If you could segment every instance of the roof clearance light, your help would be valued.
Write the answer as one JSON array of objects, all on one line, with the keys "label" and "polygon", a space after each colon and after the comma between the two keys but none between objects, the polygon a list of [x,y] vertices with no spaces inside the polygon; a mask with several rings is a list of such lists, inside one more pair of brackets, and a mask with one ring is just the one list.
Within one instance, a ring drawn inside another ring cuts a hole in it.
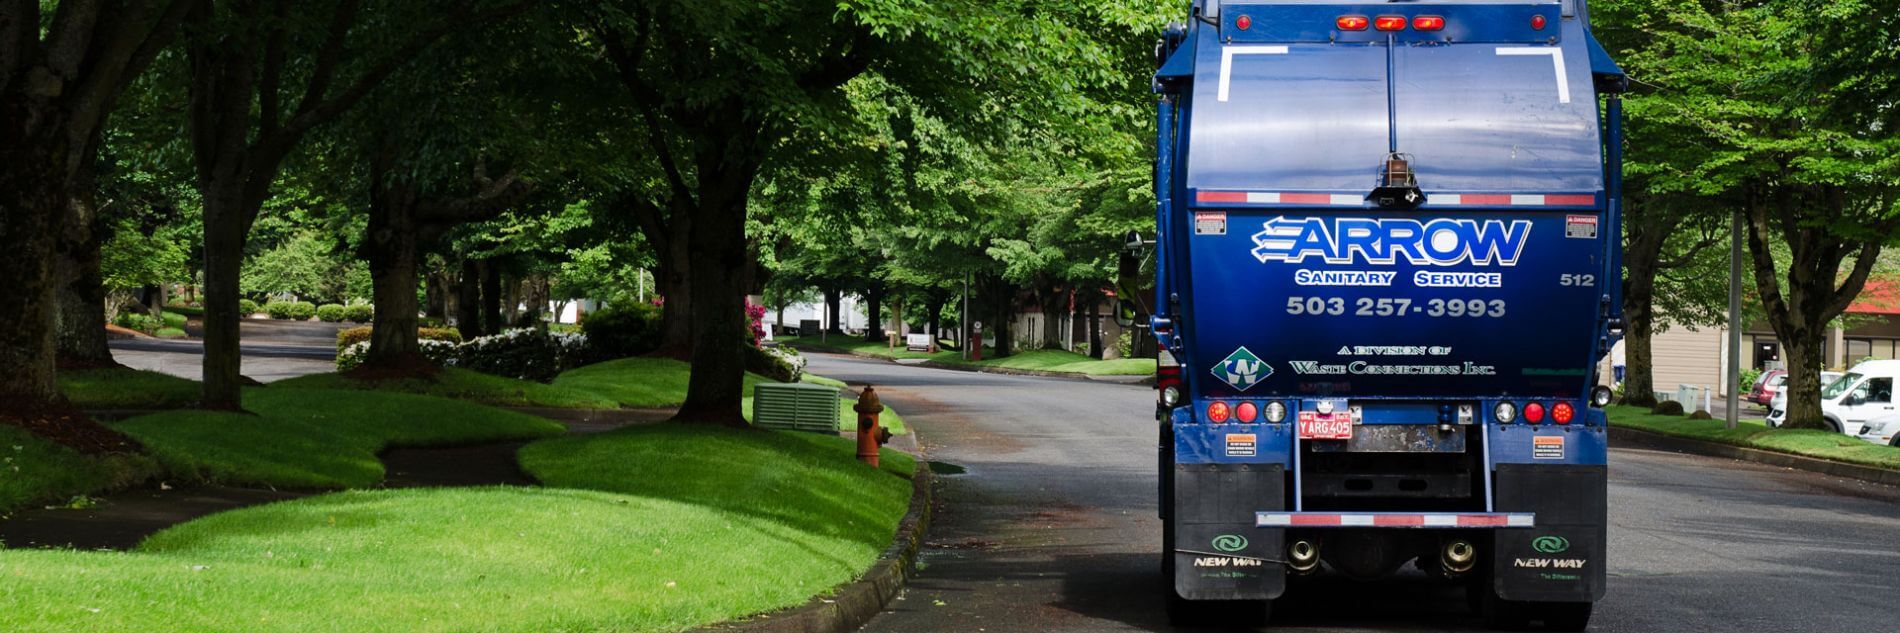
[{"label": "roof clearance light", "polygon": [[1224,423],[1230,418],[1230,408],[1225,402],[1217,401],[1209,404],[1207,408],[1207,415],[1209,422],[1216,423]]},{"label": "roof clearance light", "polygon": [[1380,31],[1401,31],[1405,29],[1408,22],[1406,17],[1394,15],[1378,16],[1375,22],[1375,28]]},{"label": "roof clearance light", "polygon": [[1346,31],[1365,31],[1370,25],[1370,20],[1367,16],[1357,15],[1340,16],[1336,21],[1336,25],[1339,30]]},{"label": "roof clearance light", "polygon": [[1554,421],[1559,424],[1568,424],[1574,419],[1574,409],[1572,405],[1567,402],[1557,402],[1551,408],[1551,416]]},{"label": "roof clearance light", "polygon": [[1247,15],[1241,15],[1236,18],[1235,23],[1237,28],[1244,31],[1250,29],[1253,20]]},{"label": "roof clearance light", "polygon": [[1546,27],[1547,23],[1546,17],[1540,14],[1531,16],[1531,27],[1535,30],[1542,30]]},{"label": "roof clearance light", "polygon": [[1251,402],[1244,402],[1235,407],[1235,416],[1238,422],[1245,423],[1253,423],[1256,419],[1258,415],[1258,406]]},{"label": "roof clearance light", "polygon": [[1415,30],[1422,31],[1441,31],[1445,26],[1445,19],[1440,16],[1418,16],[1413,19],[1412,25]]},{"label": "roof clearance light", "polygon": [[1523,413],[1526,421],[1530,423],[1537,423],[1542,422],[1545,416],[1545,408],[1539,403],[1533,402],[1525,406]]}]

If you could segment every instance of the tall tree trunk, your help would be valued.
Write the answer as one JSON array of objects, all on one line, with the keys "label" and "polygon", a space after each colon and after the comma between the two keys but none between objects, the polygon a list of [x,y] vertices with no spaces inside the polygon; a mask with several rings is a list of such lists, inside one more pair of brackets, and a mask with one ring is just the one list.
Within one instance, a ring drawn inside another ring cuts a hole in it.
[{"label": "tall tree trunk", "polygon": [[481,282],[482,276],[481,261],[471,258],[463,259],[460,266],[460,278],[456,286],[456,299],[457,327],[464,339],[473,339],[484,335],[481,316]]},{"label": "tall tree trunk", "polygon": [[448,313],[449,291],[449,284],[445,280],[444,275],[438,272],[432,272],[426,276],[426,291],[425,316],[432,319],[441,320],[445,319]]},{"label": "tall tree trunk", "polygon": [[246,384],[241,374],[242,364],[240,343],[239,282],[245,242],[256,207],[248,205],[238,183],[226,180],[217,180],[205,187],[204,211],[205,281],[204,321],[205,325],[201,407],[217,410],[241,410],[241,389]]},{"label": "tall tree trunk", "polygon": [[1103,302],[1104,295],[1099,289],[1091,288],[1087,293],[1089,357],[1099,360],[1104,359],[1104,341],[1102,333],[1100,309]]},{"label": "tall tree trunk", "polygon": [[1655,319],[1653,307],[1657,269],[1655,265],[1662,243],[1661,238],[1640,238],[1633,235],[1629,242],[1625,260],[1627,274],[1623,298],[1625,322],[1624,345],[1625,356],[1624,403],[1633,406],[1652,407],[1656,404],[1654,392],[1652,341]]},{"label": "tall tree trunk", "polygon": [[690,246],[667,249],[667,263],[656,268],[654,278],[656,287],[663,300],[662,311],[661,344],[655,354],[661,356],[684,359],[690,357],[695,341],[693,334],[694,317],[693,310],[692,279],[688,272],[692,264]]},{"label": "tall tree trunk", "polygon": [[51,264],[55,239],[70,196],[56,156],[30,151],[32,142],[14,121],[24,121],[28,114],[7,103],[0,115],[0,212],[0,274],[4,274],[6,295],[0,306],[0,368],[0,406],[22,412],[34,412],[63,401],[55,383],[55,281]]},{"label": "tall tree trunk", "polygon": [[105,309],[106,294],[101,265],[104,236],[99,223],[91,184],[90,169],[82,170],[80,189],[74,192],[72,199],[73,210],[56,264],[56,275],[60,281],[56,344],[60,365],[72,367],[117,366],[107,344]]},{"label": "tall tree trunk", "polygon": [[370,268],[375,306],[367,367],[390,370],[425,370],[430,364],[421,353],[418,333],[417,302],[419,246],[419,226],[413,199],[372,184],[370,219],[363,250]]},{"label": "tall tree trunk", "polygon": [[481,271],[481,291],[480,304],[482,328],[486,334],[500,334],[508,328],[507,324],[503,321],[501,292],[502,288],[500,267],[498,262],[491,258],[482,260]]},{"label": "tall tree trunk", "polygon": [[941,335],[941,313],[946,299],[935,291],[933,291],[926,295],[926,307],[925,324],[928,332],[932,338],[932,343],[936,344]]},{"label": "tall tree trunk", "polygon": [[1041,345],[1044,349],[1066,349],[1061,318],[1065,310],[1064,292],[1060,286],[1052,285],[1041,292],[1038,303],[1044,320]]},{"label": "tall tree trunk", "polygon": [[744,304],[746,257],[748,253],[745,237],[746,196],[750,190],[749,175],[744,184],[732,184],[711,193],[702,188],[702,207],[692,233],[692,300],[694,308],[694,344],[691,356],[692,370],[686,399],[675,420],[738,427],[748,426],[741,412],[744,366],[741,336],[747,331]]},{"label": "tall tree trunk", "polygon": [[827,322],[824,326],[829,333],[836,334],[843,334],[841,323],[842,290],[835,288],[828,288],[823,291],[825,304],[828,312],[826,316]]},{"label": "tall tree trunk", "polygon": [[882,283],[876,282],[867,285],[864,297],[867,308],[867,325],[865,339],[869,342],[883,342],[886,337],[881,317],[883,300],[886,290]]}]

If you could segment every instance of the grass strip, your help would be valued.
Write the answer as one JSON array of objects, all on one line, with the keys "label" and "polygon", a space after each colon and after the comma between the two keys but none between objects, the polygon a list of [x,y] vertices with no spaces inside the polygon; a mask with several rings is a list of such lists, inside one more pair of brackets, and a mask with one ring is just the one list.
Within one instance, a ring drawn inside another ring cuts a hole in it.
[{"label": "grass strip", "polygon": [[1725,420],[1693,420],[1682,416],[1658,415],[1640,407],[1612,406],[1607,409],[1611,425],[1644,430],[1661,434],[1884,468],[1900,469],[1900,448],[1873,444],[1848,435],[1828,431],[1801,429],[1771,429],[1758,422],[1742,420],[1734,430],[1727,429]]},{"label": "grass strip", "polygon": [[311,374],[274,383],[273,388],[301,388],[366,390],[434,396],[474,402],[493,406],[604,409],[619,408],[619,403],[610,398],[581,389],[522,380],[451,367],[445,368],[433,379],[409,379],[366,382],[333,373]]},{"label": "grass strip", "polygon": [[124,368],[108,368],[58,372],[58,380],[61,390],[74,405],[84,409],[165,409],[192,406],[201,398],[201,385],[196,381],[157,372]]},{"label": "grass strip", "polygon": [[946,350],[933,353],[913,352],[900,347],[893,349],[885,343],[864,341],[860,338],[845,336],[835,336],[824,339],[809,336],[780,339],[781,343],[811,349],[832,349],[882,358],[927,360],[946,364],[1083,375],[1108,376],[1137,376],[1152,375],[1157,367],[1154,359],[1132,358],[1109,360],[1097,360],[1086,355],[1062,350],[1023,350],[1004,358],[986,358],[980,361],[963,360],[960,352]]}]

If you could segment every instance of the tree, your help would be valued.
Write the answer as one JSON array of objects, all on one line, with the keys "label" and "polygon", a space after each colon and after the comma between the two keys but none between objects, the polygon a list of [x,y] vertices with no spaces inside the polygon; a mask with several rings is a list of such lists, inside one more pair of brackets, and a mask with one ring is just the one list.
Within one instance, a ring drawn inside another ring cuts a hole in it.
[{"label": "tree", "polygon": [[[1696,3],[1670,3],[1653,12],[1654,41],[1625,58],[1638,81],[1653,85],[1668,103],[1648,113],[1652,121],[1689,132],[1707,151],[1684,153],[1671,159],[1670,168],[1699,183],[1696,191],[1708,200],[1737,199],[1745,222],[1756,292],[1768,321],[1787,351],[1789,427],[1826,428],[1818,403],[1826,330],[1859,294],[1883,247],[1900,236],[1900,184],[1888,176],[1900,163],[1900,141],[1883,128],[1892,111],[1889,102],[1869,101],[1856,91],[1834,91],[1832,82],[1846,75],[1858,78],[1859,85],[1891,85],[1900,69],[1879,63],[1880,55],[1849,59],[1825,48],[1843,31],[1858,32],[1862,20],[1879,20],[1891,33],[1896,18],[1883,12],[1839,12],[1828,4],[1808,2],[1767,2],[1710,8]],[[1786,246],[1785,257],[1777,255],[1778,244]]]},{"label": "tree", "polygon": [[[241,408],[238,285],[245,241],[285,162],[308,134],[350,110],[408,61],[451,33],[470,31],[529,8],[529,4],[427,3],[379,4],[365,13],[361,0],[337,0],[331,3],[295,3],[284,0],[199,0],[188,22],[194,33],[186,46],[190,65],[190,129],[197,180],[205,211],[205,303],[204,408],[227,409]],[[288,83],[302,84],[294,93]]]},{"label": "tree", "polygon": [[[191,0],[101,0],[93,2],[14,1],[0,4],[0,271],[7,279],[0,310],[0,380],[0,402],[6,402],[4,416],[33,418],[62,403],[55,381],[55,280],[52,262],[57,249],[78,250],[91,239],[93,205],[77,195],[92,185],[85,172],[94,162],[103,124],[125,86],[138,77],[174,36]],[[114,434],[96,433],[92,450],[124,443]]]}]

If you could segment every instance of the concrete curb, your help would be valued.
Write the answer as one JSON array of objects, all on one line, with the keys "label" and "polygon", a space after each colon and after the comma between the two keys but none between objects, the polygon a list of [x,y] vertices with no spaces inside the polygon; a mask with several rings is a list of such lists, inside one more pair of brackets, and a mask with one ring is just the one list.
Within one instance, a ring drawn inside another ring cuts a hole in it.
[{"label": "concrete curb", "polygon": [[899,359],[862,353],[844,349],[803,344],[794,344],[790,347],[804,351],[837,354],[931,368],[968,372],[1055,378],[1124,384],[1153,385],[1155,380],[1154,375],[1142,376],[1123,375],[1101,376],[1092,376],[1083,374],[969,365],[942,362],[924,359],[902,359],[916,361],[907,363],[899,363]]},{"label": "concrete curb", "polygon": [[839,588],[831,597],[818,596],[801,606],[770,613],[755,615],[746,620],[721,623],[695,629],[694,633],[730,632],[763,633],[848,633],[864,626],[895,598],[915,569],[915,561],[931,519],[933,498],[932,483],[933,477],[926,462],[919,458],[913,480],[913,492],[909,510],[898,525],[893,542],[861,578]]},{"label": "concrete curb", "polygon": [[1900,471],[1837,461],[1673,436],[1632,428],[1610,426],[1611,442],[1627,446],[1636,446],[1745,461],[1780,467],[1804,470],[1838,477],[1847,478],[1900,487]]}]

